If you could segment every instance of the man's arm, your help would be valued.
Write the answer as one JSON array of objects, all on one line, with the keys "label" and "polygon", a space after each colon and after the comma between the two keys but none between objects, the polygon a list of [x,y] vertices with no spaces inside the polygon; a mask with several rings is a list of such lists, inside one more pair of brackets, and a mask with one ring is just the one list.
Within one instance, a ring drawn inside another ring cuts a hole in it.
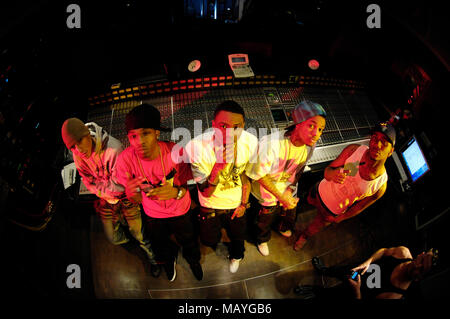
[{"label": "man's arm", "polygon": [[126,159],[123,152],[118,156],[114,170],[113,179],[119,183],[124,186],[125,190],[126,196],[131,202],[136,203],[142,203],[142,193],[140,189],[140,185],[145,181],[145,177],[136,177],[133,173],[129,164],[131,160],[128,156]]},{"label": "man's arm", "polygon": [[268,174],[256,181],[261,185],[268,191],[276,197],[281,204],[287,209],[292,209],[296,207],[298,200],[298,199],[293,197],[291,192],[289,191],[282,193],[276,188],[271,178]]},{"label": "man's arm", "polygon": [[98,179],[94,176],[92,174],[89,168],[82,161],[76,162],[77,170],[81,177],[83,183],[90,192],[100,198],[107,200],[113,199],[119,196],[124,192],[124,188],[119,184],[115,183],[111,175],[106,179]]},{"label": "man's arm", "polygon": [[251,188],[251,183],[249,179],[245,174],[244,171],[240,176],[242,186],[241,205],[238,206],[231,217],[232,220],[236,217],[242,217],[244,214],[246,210],[246,205],[249,201],[249,197]]},{"label": "man's arm", "polygon": [[341,183],[345,182],[346,174],[342,173],[340,169],[344,167],[346,160],[361,146],[357,144],[351,144],[346,147],[340,154],[337,158],[326,167],[324,171],[324,178],[328,181],[332,181],[336,183]]},{"label": "man's arm", "polygon": [[240,176],[241,180],[242,188],[242,197],[241,202],[244,203],[248,203],[251,189],[251,182],[250,180],[246,175],[244,171]]},{"label": "man's arm", "polygon": [[[218,163],[216,162],[213,167],[211,171],[211,173],[208,177],[203,183],[199,184],[198,183],[198,188],[202,194],[202,195],[206,197],[210,197],[216,188],[219,182],[219,178],[220,174],[221,171],[228,168],[231,164],[223,163]],[[194,165],[191,166],[194,167]]]},{"label": "man's arm", "polygon": [[336,218],[335,217],[335,222],[338,223],[355,216],[362,212],[363,211],[374,203],[383,196],[386,190],[387,186],[387,182],[385,182],[376,193],[372,195],[354,203],[345,213]]}]

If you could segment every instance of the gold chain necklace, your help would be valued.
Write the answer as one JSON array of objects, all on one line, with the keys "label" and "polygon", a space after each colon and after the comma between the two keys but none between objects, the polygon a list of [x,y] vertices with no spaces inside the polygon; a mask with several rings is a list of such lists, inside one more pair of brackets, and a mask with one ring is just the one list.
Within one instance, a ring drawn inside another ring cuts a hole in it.
[{"label": "gold chain necklace", "polygon": [[[165,178],[166,178],[165,169],[162,157],[161,148],[158,143],[159,151],[159,155],[163,172],[163,177],[162,184],[164,185],[166,181]],[[147,182],[149,185],[153,185],[154,184],[150,183],[143,169],[143,167],[140,160],[139,156],[137,154],[137,157],[139,165],[141,172],[145,178]]]}]

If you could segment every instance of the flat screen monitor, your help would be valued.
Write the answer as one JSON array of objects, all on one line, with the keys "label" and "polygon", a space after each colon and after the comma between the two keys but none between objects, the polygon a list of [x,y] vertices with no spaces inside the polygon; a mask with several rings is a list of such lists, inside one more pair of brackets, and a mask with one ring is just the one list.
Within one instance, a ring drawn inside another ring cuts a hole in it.
[{"label": "flat screen monitor", "polygon": [[409,175],[412,181],[412,182],[416,182],[420,178],[430,171],[430,168],[417,140],[414,135],[401,150],[401,154],[404,162],[408,170]]}]

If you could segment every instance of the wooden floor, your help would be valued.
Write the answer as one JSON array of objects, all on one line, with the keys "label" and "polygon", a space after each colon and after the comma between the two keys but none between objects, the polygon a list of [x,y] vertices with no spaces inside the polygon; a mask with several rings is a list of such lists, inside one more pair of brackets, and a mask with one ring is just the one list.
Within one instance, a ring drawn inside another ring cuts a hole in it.
[{"label": "wooden floor", "polygon": [[[339,282],[329,278],[323,283],[322,278],[314,273],[311,263],[312,256],[320,256],[326,265],[331,265],[361,261],[386,242],[392,243],[392,236],[395,225],[388,214],[383,213],[383,206],[378,206],[354,218],[337,225],[333,225],[310,239],[304,248],[298,252],[293,250],[292,241],[273,231],[269,245],[271,255],[263,257],[252,243],[245,242],[245,258],[241,261],[238,273],[230,274],[226,250],[224,246],[216,251],[201,245],[201,262],[204,273],[203,281],[197,281],[190,270],[189,266],[180,253],[176,267],[177,277],[173,282],[169,282],[163,270],[159,278],[153,278],[149,272],[149,266],[138,247],[125,248],[111,245],[105,238],[99,219],[93,215],[91,225],[91,249],[92,271],[96,298],[137,298],[166,299],[241,298],[245,299],[266,298],[276,299],[285,298],[299,298],[292,290],[298,283],[332,286]],[[299,209],[296,227],[297,232],[304,228],[316,214],[316,210],[307,204]],[[221,240],[227,241],[225,234]]]}]

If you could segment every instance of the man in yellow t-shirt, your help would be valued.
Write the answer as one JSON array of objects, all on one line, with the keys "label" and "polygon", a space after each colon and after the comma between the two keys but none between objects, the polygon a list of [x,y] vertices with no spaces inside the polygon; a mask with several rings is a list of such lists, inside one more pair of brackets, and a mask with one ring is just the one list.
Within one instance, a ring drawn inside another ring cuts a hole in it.
[{"label": "man in yellow t-shirt", "polygon": [[246,237],[246,223],[245,212],[249,205],[248,200],[250,192],[250,182],[246,175],[248,162],[256,155],[258,143],[257,138],[243,129],[245,124],[245,113],[241,106],[234,101],[229,100],[222,103],[216,108],[212,124],[213,130],[198,136],[190,141],[185,148],[189,158],[194,179],[197,184],[200,206],[200,214],[199,218],[201,242],[205,245],[216,249],[221,239],[221,229],[225,228],[231,241],[229,246],[230,272],[235,273],[239,267],[239,263],[244,256],[244,241]]},{"label": "man in yellow t-shirt", "polygon": [[277,131],[261,138],[256,162],[250,165],[248,176],[252,179],[252,193],[256,198],[261,206],[256,219],[256,241],[259,252],[264,256],[269,255],[268,241],[271,237],[271,227],[280,216],[278,229],[283,236],[290,237],[295,224],[296,210],[298,199],[293,196],[299,178],[312,154],[315,144],[320,137],[325,127],[326,121],[326,113],[321,105],[310,101],[303,101],[294,108],[292,115],[294,123],[284,131]]}]

